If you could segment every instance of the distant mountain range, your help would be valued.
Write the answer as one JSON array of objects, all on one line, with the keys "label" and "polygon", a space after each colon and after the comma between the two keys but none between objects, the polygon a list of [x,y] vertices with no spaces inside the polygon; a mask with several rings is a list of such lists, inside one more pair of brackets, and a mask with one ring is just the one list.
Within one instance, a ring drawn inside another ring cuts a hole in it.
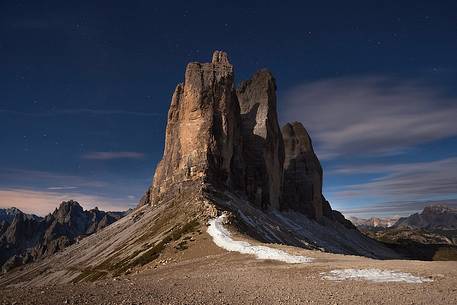
[{"label": "distant mountain range", "polygon": [[33,214],[26,214],[17,208],[13,207],[10,208],[1,208],[0,211],[0,223],[4,222],[7,223],[11,223],[15,217],[15,216],[19,214],[23,214],[25,218],[29,219],[33,219],[38,220],[43,218]]},{"label": "distant mountain range", "polygon": [[0,209],[0,265],[4,273],[14,267],[51,255],[84,237],[96,232],[109,225],[124,216],[127,212],[107,212],[101,211],[96,208],[84,211],[77,201],[71,201],[62,202],[58,208],[52,213],[43,218],[32,214],[26,214],[16,208]]},{"label": "distant mountain range", "polygon": [[372,238],[392,246],[395,250],[405,254],[406,256],[419,259],[442,260],[457,260],[457,209],[441,205],[426,206],[421,213],[416,213],[409,216],[400,218],[393,224],[389,223],[389,219],[381,219],[378,221],[374,218],[367,220],[361,220],[357,218],[350,218],[362,233]]},{"label": "distant mountain range", "polygon": [[422,212],[413,214],[407,217],[394,216],[386,218],[373,217],[368,219],[353,217],[347,217],[353,224],[359,228],[406,228],[415,229],[438,230],[457,230],[457,209],[442,205],[432,205],[424,208]]},{"label": "distant mountain range", "polygon": [[395,228],[407,228],[418,229],[441,230],[457,230],[457,209],[456,209],[441,205],[434,205],[432,206],[425,207],[421,213],[416,213],[407,217],[400,218],[394,225]]},{"label": "distant mountain range", "polygon": [[400,216],[392,216],[394,217],[385,218],[371,217],[373,218],[366,219],[354,217],[350,217],[348,218],[353,224],[359,228],[362,227],[384,228],[390,227],[394,225],[400,218]]}]

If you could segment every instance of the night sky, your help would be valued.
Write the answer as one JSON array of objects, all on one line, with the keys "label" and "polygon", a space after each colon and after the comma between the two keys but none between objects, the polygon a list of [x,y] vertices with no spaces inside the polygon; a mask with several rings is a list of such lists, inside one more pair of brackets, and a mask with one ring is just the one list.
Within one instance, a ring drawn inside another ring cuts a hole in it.
[{"label": "night sky", "polygon": [[75,198],[87,208],[97,206],[103,209],[118,210],[135,206],[151,181],[156,164],[162,155],[167,110],[176,84],[183,81],[185,65],[191,61],[210,61],[213,50],[225,50],[235,67],[237,83],[261,68],[268,67],[276,77],[280,121],[301,120],[310,133],[324,168],[324,194],[334,207],[354,216],[408,214],[431,202],[457,203],[457,1],[241,1],[133,1],[3,1],[0,6],[0,207],[16,206],[25,211],[43,215],[53,210],[63,199]]}]

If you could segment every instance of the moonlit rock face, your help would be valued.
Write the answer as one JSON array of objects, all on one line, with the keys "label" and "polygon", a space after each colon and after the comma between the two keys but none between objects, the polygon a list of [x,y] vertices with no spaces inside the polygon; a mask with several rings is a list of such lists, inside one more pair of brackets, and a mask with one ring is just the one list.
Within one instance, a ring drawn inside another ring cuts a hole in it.
[{"label": "moonlit rock face", "polygon": [[224,228],[223,224],[226,218],[225,214],[209,221],[208,234],[212,237],[215,244],[220,247],[228,251],[238,252],[244,254],[255,255],[258,259],[273,260],[294,264],[309,263],[313,259],[305,256],[292,255],[280,250],[264,246],[254,246],[247,242],[233,240],[229,231]]},{"label": "moonlit rock face", "polygon": [[282,127],[282,135],[284,142],[285,151],[284,174],[284,184],[283,199],[287,207],[305,214],[314,219],[319,219],[324,215],[322,199],[322,187],[323,173],[321,165],[317,157],[314,152],[311,139],[302,124],[298,122],[288,123]]},{"label": "moonlit rock face", "polygon": [[419,283],[432,282],[432,279],[411,275],[413,274],[407,273],[387,270],[373,269],[343,269],[341,270],[333,270],[327,273],[322,273],[324,274],[323,278],[329,280],[339,281],[346,280],[364,280],[376,282],[396,282],[415,283]]},{"label": "moonlit rock face", "polygon": [[290,209],[320,221],[324,217],[352,229],[342,215],[332,210],[329,204],[322,195],[322,169],[312,147],[311,139],[302,125],[297,122],[285,125],[288,132],[281,132],[278,122],[276,102],[276,83],[272,73],[265,69],[258,71],[248,80],[240,83],[239,88],[235,89],[234,70],[225,52],[215,50],[210,63],[191,62],[187,65],[183,83],[177,85],[169,108],[163,157],[157,166],[152,185],[145,193],[139,205],[159,205],[173,200],[177,195],[211,190],[234,193],[251,205],[264,211],[283,210]]},{"label": "moonlit rock face", "polygon": [[216,50],[211,63],[203,63],[193,62],[188,64],[185,73],[184,84],[178,84],[172,98],[168,116],[164,154],[162,160],[157,167],[152,188],[149,192],[149,202],[157,201],[172,190],[178,190],[191,182],[207,180],[216,185],[224,185],[233,180],[231,167],[235,166],[232,158],[236,150],[240,145],[237,130],[239,123],[239,108],[233,83],[233,66],[229,63],[227,54]]},{"label": "moonlit rock face", "polygon": [[220,51],[214,51],[212,58],[212,63],[215,64],[221,64],[230,65],[228,58],[228,56],[226,52]]},{"label": "moonlit rock face", "polygon": [[276,86],[275,81],[271,73],[267,70],[261,70],[253,75],[251,79],[241,83],[240,87],[237,91],[237,96],[240,104],[243,142],[243,156],[246,166],[246,193],[248,197],[255,205],[264,209],[269,207],[276,208],[280,208],[281,202],[281,197],[284,156],[284,146],[278,121],[276,107]]}]

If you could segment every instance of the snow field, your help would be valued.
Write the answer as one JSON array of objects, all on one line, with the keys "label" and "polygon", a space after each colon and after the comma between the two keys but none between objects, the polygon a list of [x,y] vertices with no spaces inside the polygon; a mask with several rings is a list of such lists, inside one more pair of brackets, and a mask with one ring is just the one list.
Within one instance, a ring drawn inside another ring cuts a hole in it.
[{"label": "snow field", "polygon": [[258,259],[273,260],[294,264],[300,264],[312,262],[312,258],[289,254],[283,251],[265,246],[254,246],[247,242],[233,240],[229,231],[223,227],[223,222],[227,216],[223,213],[222,215],[209,221],[209,226],[207,230],[210,236],[212,236],[214,243],[218,246],[228,251],[238,252],[244,254],[255,255]]},{"label": "snow field", "polygon": [[434,280],[427,278],[415,276],[409,273],[400,272],[396,271],[375,269],[342,269],[340,270],[333,270],[327,273],[321,273],[324,279],[337,281],[348,280],[366,280],[380,283],[381,282],[394,282],[417,283],[431,282]]}]

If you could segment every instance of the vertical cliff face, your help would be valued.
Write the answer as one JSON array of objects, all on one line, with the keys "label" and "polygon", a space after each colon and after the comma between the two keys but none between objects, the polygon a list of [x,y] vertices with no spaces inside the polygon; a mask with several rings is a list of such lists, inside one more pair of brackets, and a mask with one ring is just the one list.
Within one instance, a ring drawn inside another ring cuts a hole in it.
[{"label": "vertical cliff face", "polygon": [[314,219],[319,219],[323,216],[322,193],[322,179],[323,173],[321,165],[313,149],[312,142],[306,130],[301,123],[297,122],[287,123],[282,129],[282,135],[284,142],[285,151],[284,174],[284,186],[283,199],[288,208],[301,212]]},{"label": "vertical cliff face", "polygon": [[152,189],[149,195],[149,201],[156,200],[173,186],[178,189],[188,183],[209,180],[216,185],[229,185],[233,183],[231,168],[237,165],[233,158],[235,146],[239,147],[239,107],[233,83],[233,67],[229,62],[225,52],[215,51],[211,63],[189,63],[186,69],[184,83],[177,86],[173,95],[168,117],[164,155],[156,170]]},{"label": "vertical cliff face", "polygon": [[157,202],[172,189],[178,192],[190,184],[208,182],[214,186],[240,191],[245,194],[254,205],[263,208],[280,208],[280,202],[284,156],[284,149],[276,112],[276,88],[274,79],[270,72],[263,70],[256,73],[251,80],[245,81],[235,92],[233,67],[224,52],[216,51],[211,63],[191,63],[187,66],[184,83],[178,85],[173,95],[168,115],[164,155],[156,170],[152,187],[147,191],[140,204]]},{"label": "vertical cliff face", "polygon": [[273,208],[280,209],[281,199],[282,176],[284,157],[284,147],[278,122],[276,107],[276,88],[275,81],[271,73],[266,70],[261,70],[253,75],[251,79],[242,83],[237,92],[241,113],[241,130],[243,142],[243,158],[245,162],[245,187],[247,198],[258,207],[265,209],[271,206]]},{"label": "vertical cliff face", "polygon": [[184,83],[178,84],[173,95],[168,115],[164,155],[156,170],[153,183],[140,202],[140,205],[164,202],[187,190],[201,189],[207,184],[219,190],[234,192],[244,198],[252,205],[260,209],[294,210],[316,220],[326,217],[334,222],[345,218],[336,214],[322,195],[322,167],[314,152],[310,137],[301,123],[297,122],[286,124],[281,130],[278,123],[276,101],[276,85],[272,74],[266,70],[261,70],[255,73],[250,80],[242,82],[239,88],[235,90],[233,68],[224,52],[216,51],[210,63],[189,63],[185,72]]}]

